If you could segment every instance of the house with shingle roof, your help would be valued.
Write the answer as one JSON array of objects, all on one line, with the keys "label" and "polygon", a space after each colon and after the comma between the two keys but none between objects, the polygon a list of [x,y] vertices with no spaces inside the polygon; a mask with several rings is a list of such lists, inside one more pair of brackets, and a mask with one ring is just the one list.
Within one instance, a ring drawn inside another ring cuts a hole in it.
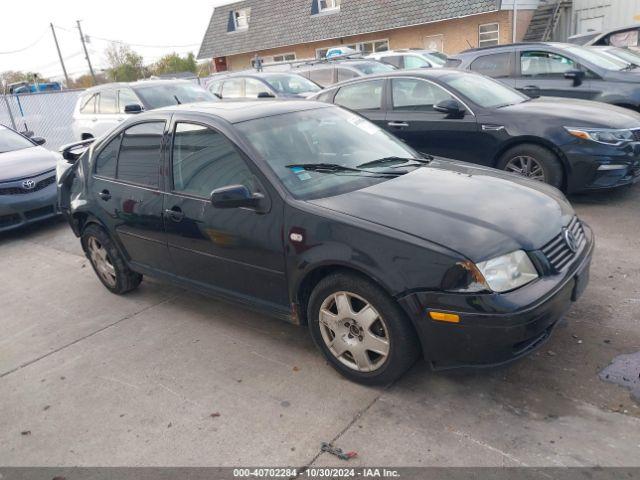
[{"label": "house with shingle roof", "polygon": [[394,49],[419,48],[431,48],[447,53],[455,53],[471,47],[508,43],[514,39],[521,40],[539,0],[243,0],[215,8],[198,54],[198,59],[212,59],[215,71],[244,69],[249,67],[252,58],[257,54],[267,62],[288,61],[323,57],[329,48],[336,46],[346,46],[365,53]]}]

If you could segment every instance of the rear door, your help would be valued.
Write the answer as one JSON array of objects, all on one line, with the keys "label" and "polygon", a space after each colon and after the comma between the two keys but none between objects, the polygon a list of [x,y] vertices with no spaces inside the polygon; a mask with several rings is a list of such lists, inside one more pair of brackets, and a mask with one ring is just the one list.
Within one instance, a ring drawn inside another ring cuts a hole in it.
[{"label": "rear door", "polygon": [[424,79],[407,77],[394,77],[389,79],[388,96],[390,106],[386,116],[385,128],[392,133],[420,152],[478,163],[478,158],[483,156],[478,150],[480,137],[476,117],[468,107],[464,116],[460,118],[449,118],[446,114],[435,111],[433,106],[444,100],[455,100],[464,107],[465,105],[446,90],[433,82]]},{"label": "rear door", "polygon": [[130,126],[109,140],[96,155],[93,166],[94,172],[89,190],[96,195],[96,201],[99,208],[98,215],[111,231],[115,231],[117,238],[125,250],[131,262],[150,268],[165,271],[170,269],[170,264],[162,217],[163,209],[163,201],[161,169],[166,126],[168,122],[168,116],[160,116],[156,119],[143,121]]},{"label": "rear door", "polygon": [[494,78],[511,87],[516,88],[516,73],[515,69],[516,61],[516,51],[503,52],[479,56],[471,62],[469,68],[473,71]]},{"label": "rear door", "polygon": [[[171,179],[165,203],[165,226],[175,274],[195,284],[229,297],[251,302],[257,302],[269,309],[287,311],[289,302],[285,270],[282,232],[284,206],[279,196],[268,188],[268,184],[255,166],[229,137],[229,131],[225,125],[218,125],[209,118],[176,115],[172,126],[173,136],[170,161]],[[244,185],[253,193],[261,193],[266,197],[260,210],[245,208],[215,208],[211,202],[212,190],[232,185]]]},{"label": "rear door", "polygon": [[359,81],[342,87],[337,91],[333,99],[333,103],[354,111],[364,116],[381,127],[385,128],[385,120],[386,116],[383,105],[385,79],[373,79],[369,80]]}]

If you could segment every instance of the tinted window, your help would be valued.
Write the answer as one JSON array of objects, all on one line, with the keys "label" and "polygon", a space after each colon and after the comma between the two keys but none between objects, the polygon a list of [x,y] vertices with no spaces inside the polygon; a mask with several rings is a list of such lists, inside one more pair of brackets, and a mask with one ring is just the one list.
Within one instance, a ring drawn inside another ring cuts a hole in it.
[{"label": "tinted window", "polygon": [[95,110],[96,102],[98,95],[93,95],[86,99],[85,98],[84,104],[81,106],[80,111],[81,113],[90,114],[94,114]]},{"label": "tinted window", "polygon": [[311,92],[316,92],[320,90],[319,86],[300,75],[292,74],[283,73],[279,74],[269,74],[264,77],[265,81],[275,90],[280,93],[293,94],[297,94]]},{"label": "tinted window", "polygon": [[412,55],[407,55],[404,59],[404,69],[412,69],[425,67],[429,67],[432,65],[428,61],[420,57]]},{"label": "tinted window", "polygon": [[344,68],[337,68],[337,80],[338,82],[358,77],[359,75],[355,72],[351,70]]},{"label": "tinted window", "polygon": [[574,61],[564,56],[551,52],[531,51],[521,53],[521,72],[522,76],[548,77],[562,77],[564,73],[571,70],[575,70],[578,68]]},{"label": "tinted window", "polygon": [[255,188],[253,175],[231,142],[220,133],[204,126],[185,123],[178,123],[175,131],[172,160],[173,170],[174,191],[205,197],[209,198],[213,190],[221,187],[242,184],[254,192]]},{"label": "tinted window", "polygon": [[95,174],[111,178],[116,178],[116,163],[122,135],[119,135],[109,142],[100,152],[96,158],[95,165]]},{"label": "tinted window", "polygon": [[403,63],[402,62],[402,56],[396,55],[398,56],[386,56],[381,58],[380,61],[394,66],[398,68],[402,68]]},{"label": "tinted window", "polygon": [[133,91],[130,89],[120,89],[119,92],[119,111],[123,114],[125,110],[125,106],[130,105],[136,104],[142,106],[140,101]]},{"label": "tinted window", "polygon": [[326,86],[333,83],[333,68],[323,68],[321,69],[314,69],[309,72],[309,78],[316,83],[322,86]]},{"label": "tinted window", "polygon": [[334,99],[334,103],[353,110],[375,110],[381,108],[383,80],[370,81],[362,82],[340,88]]},{"label": "tinted window", "polygon": [[231,79],[224,81],[222,88],[222,94],[223,98],[241,98],[243,95],[243,79],[238,78],[236,79]]},{"label": "tinted window", "polygon": [[453,97],[440,87],[426,81],[413,79],[392,79],[392,90],[394,110],[409,110],[432,111],[434,105],[444,100],[452,99]]},{"label": "tinted window", "polygon": [[442,81],[454,90],[482,107],[489,108],[518,104],[528,100],[528,97],[496,80],[483,76],[469,72],[470,73],[450,74],[442,77]]},{"label": "tinted window", "polygon": [[134,90],[144,103],[146,108],[151,109],[161,108],[166,106],[180,104],[209,101],[216,101],[216,97],[199,86],[188,82],[163,81],[162,83],[155,83],[136,85]]},{"label": "tinted window", "polygon": [[396,70],[396,69],[393,65],[379,62],[369,62],[365,63],[354,63],[352,67],[364,74],[367,75],[378,73],[383,73]]},{"label": "tinted window", "polygon": [[479,57],[470,64],[470,69],[479,73],[496,78],[502,78],[511,76],[512,72],[512,65],[513,53],[499,53],[497,54],[487,55]]},{"label": "tinted window", "polygon": [[115,90],[105,90],[100,92],[99,99],[99,112],[102,114],[113,114],[118,112],[117,105],[117,99]]},{"label": "tinted window", "polygon": [[158,188],[159,166],[162,138],[165,122],[150,122],[136,125],[126,130],[123,137],[118,160],[117,173],[117,178],[128,182]]},{"label": "tinted window", "polygon": [[258,80],[250,78],[246,78],[245,81],[245,97],[250,98],[257,98],[259,93],[266,92],[271,93],[269,88],[265,84]]}]

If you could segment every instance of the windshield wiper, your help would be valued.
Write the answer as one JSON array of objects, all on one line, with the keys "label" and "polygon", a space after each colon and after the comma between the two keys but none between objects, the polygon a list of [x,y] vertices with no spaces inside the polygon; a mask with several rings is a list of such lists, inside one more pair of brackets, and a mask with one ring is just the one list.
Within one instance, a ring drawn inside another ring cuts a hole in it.
[{"label": "windshield wiper", "polygon": [[[398,157],[394,156],[386,157],[361,164],[356,167],[359,168],[367,168],[391,165],[396,164],[399,166],[413,166],[417,164],[422,165],[429,164],[433,158],[430,155],[424,154],[425,158],[408,158]],[[410,162],[415,162],[413,164]]]},{"label": "windshield wiper", "polygon": [[322,173],[353,173],[379,175],[391,175],[396,176],[400,174],[400,172],[375,172],[364,170],[358,167],[348,167],[343,165],[331,163],[309,163],[307,164],[290,164],[285,167],[292,169],[297,169]]}]

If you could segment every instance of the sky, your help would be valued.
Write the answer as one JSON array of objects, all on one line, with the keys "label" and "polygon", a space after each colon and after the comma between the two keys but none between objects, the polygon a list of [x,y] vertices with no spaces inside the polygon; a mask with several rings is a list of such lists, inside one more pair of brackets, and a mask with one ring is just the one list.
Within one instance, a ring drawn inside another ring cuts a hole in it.
[{"label": "sky", "polygon": [[62,72],[49,23],[54,24],[67,71],[72,78],[88,72],[75,20],[81,20],[82,32],[91,39],[87,45],[92,63],[96,72],[107,67],[103,51],[110,45],[109,39],[126,43],[144,57],[144,64],[151,63],[167,53],[176,52],[182,54],[192,51],[196,55],[215,6],[231,3],[235,0],[180,0],[179,2],[164,0],[31,0],[25,3],[10,2],[11,7],[2,9],[0,16],[0,72],[8,70],[36,71],[47,77],[62,78]]}]

